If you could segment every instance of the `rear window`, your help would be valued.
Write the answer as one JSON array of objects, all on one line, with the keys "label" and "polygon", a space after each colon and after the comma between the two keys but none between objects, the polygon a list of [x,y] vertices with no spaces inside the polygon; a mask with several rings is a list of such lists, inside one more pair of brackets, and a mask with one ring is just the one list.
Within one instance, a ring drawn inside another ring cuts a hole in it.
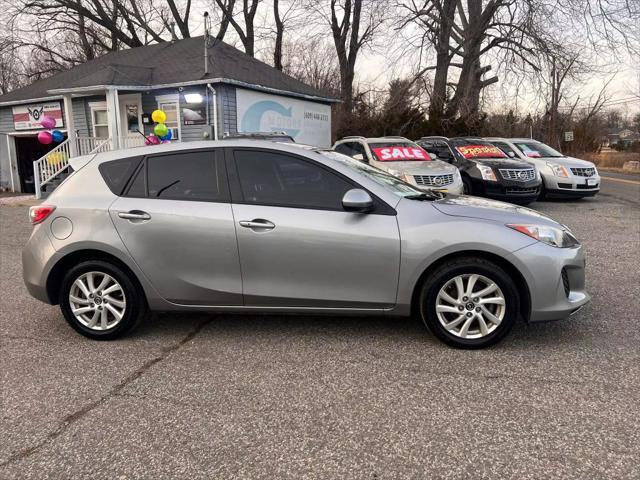
[{"label": "rear window", "polygon": [[122,193],[129,179],[140,163],[143,157],[130,157],[132,158],[121,159],[103,163],[99,166],[99,170],[104,180],[111,191],[116,195],[120,196]]},{"label": "rear window", "polygon": [[418,145],[412,142],[389,142],[387,143],[369,143],[370,149],[376,160],[383,162],[394,161],[430,161],[431,159],[428,153]]}]

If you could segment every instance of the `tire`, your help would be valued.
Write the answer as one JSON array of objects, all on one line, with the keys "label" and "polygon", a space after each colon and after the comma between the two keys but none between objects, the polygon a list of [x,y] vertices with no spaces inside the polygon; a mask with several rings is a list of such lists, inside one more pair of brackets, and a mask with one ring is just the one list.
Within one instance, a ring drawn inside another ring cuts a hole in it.
[{"label": "tire", "polygon": [[538,200],[547,200],[547,193],[546,188],[544,182],[544,180],[542,180],[540,188],[540,192],[538,198]]},{"label": "tire", "polygon": [[[102,260],[89,260],[76,265],[68,271],[63,279],[59,295],[60,308],[67,322],[79,333],[89,338],[97,340],[113,340],[123,336],[134,328],[146,317],[148,310],[145,296],[135,280],[116,265]],[[94,289],[89,288],[92,283]],[[101,286],[104,290],[97,290]]]},{"label": "tire", "polygon": [[473,189],[471,180],[466,176],[462,176],[463,188],[463,194],[466,195],[473,195]]},{"label": "tire", "polygon": [[[419,297],[419,313],[427,328],[438,338],[450,346],[465,349],[479,349],[494,345],[505,337],[518,319],[520,298],[512,278],[497,264],[479,257],[463,257],[446,262],[432,272],[422,286]],[[477,298],[472,295],[468,298],[464,294],[473,275],[477,277],[472,291],[482,295]],[[463,294],[459,295],[455,278],[460,278],[463,283]],[[448,302],[442,295],[443,290],[454,302]],[[485,326],[483,331],[478,313],[482,315]],[[451,305],[452,311],[440,311],[438,316],[437,306],[441,310],[446,310]],[[499,306],[497,297],[502,297],[504,304]],[[497,289],[489,290],[494,283]],[[491,316],[499,321],[495,322],[491,320]],[[465,334],[464,326],[469,323]],[[445,329],[445,323],[451,328]],[[488,290],[485,295],[481,290]],[[482,299],[491,301],[485,303]]]}]

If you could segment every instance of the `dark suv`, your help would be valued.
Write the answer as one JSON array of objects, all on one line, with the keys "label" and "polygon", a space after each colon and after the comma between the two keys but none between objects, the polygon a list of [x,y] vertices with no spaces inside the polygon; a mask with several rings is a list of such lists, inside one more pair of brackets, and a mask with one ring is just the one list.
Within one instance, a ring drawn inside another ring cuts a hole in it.
[{"label": "dark suv", "polygon": [[498,148],[483,139],[464,137],[452,138],[442,137],[423,137],[415,142],[427,151],[456,166],[461,171],[465,194],[484,196],[519,204],[526,205],[536,200],[540,193],[541,181],[540,176],[535,167],[528,163],[511,159]]}]

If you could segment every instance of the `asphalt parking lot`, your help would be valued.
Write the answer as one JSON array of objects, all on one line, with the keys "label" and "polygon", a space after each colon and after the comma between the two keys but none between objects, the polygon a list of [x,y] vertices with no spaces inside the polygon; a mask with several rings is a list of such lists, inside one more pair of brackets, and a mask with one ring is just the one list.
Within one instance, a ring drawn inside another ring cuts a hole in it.
[{"label": "asphalt parking lot", "polygon": [[28,296],[21,279],[20,251],[30,231],[24,206],[0,206],[0,348],[2,415],[0,430],[0,478],[66,479],[191,478],[324,478],[532,478],[640,478],[640,184],[605,180],[600,197],[570,202],[539,202],[531,206],[570,226],[587,249],[587,281],[594,301],[574,317],[561,322],[534,325],[518,324],[503,343],[486,351],[457,351],[438,343],[416,320],[282,316],[157,315],[126,339],[113,342],[94,342],[77,335],[67,325],[57,307],[42,305]]}]

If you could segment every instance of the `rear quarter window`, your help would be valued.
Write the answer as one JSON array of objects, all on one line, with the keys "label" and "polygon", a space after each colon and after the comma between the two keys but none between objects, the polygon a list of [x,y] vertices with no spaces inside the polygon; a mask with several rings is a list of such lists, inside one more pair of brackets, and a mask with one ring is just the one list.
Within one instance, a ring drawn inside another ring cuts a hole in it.
[{"label": "rear quarter window", "polygon": [[131,157],[102,163],[99,166],[99,171],[111,192],[119,196],[121,196],[128,181],[142,160],[142,157]]}]

